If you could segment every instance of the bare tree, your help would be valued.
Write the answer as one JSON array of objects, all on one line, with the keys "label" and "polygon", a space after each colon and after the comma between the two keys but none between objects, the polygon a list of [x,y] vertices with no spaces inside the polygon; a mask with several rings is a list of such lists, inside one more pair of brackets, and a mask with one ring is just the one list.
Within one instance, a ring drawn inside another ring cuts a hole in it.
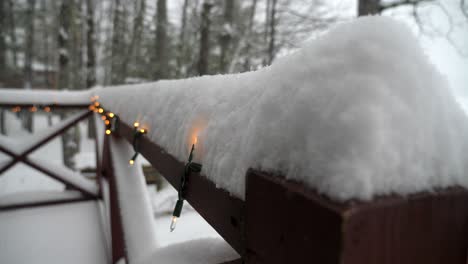
[{"label": "bare tree", "polygon": [[[24,89],[31,89],[33,80],[33,60],[34,36],[35,32],[34,28],[35,8],[35,0],[28,0],[27,4],[28,2],[26,13],[26,19],[27,23],[26,28],[26,36],[24,52],[24,66],[23,70],[24,78]],[[33,113],[27,112],[22,112],[23,117],[22,121],[23,123],[23,127],[30,132],[33,132]]]},{"label": "bare tree", "polygon": [[[387,10],[403,6],[407,6],[412,8],[412,15],[416,24],[419,28],[419,31],[423,34],[430,35],[426,29],[428,22],[422,20],[419,14],[419,9],[424,4],[431,5],[438,8],[445,16],[447,20],[449,29],[445,32],[441,32],[435,29],[436,35],[444,37],[461,56],[468,57],[468,50],[465,48],[460,48],[458,44],[453,39],[452,33],[455,26],[452,16],[447,9],[444,2],[433,0],[402,0],[394,1],[372,0],[358,0],[358,16],[374,14],[379,14]],[[466,18],[468,23],[468,7],[465,3],[465,0],[458,0],[461,12]]]},{"label": "bare tree", "polygon": [[[86,21],[87,25],[86,29],[86,49],[87,53],[86,68],[86,87],[91,88],[96,84],[96,64],[95,47],[94,24],[94,11],[93,0],[86,0]],[[88,120],[88,134],[87,132],[89,138],[96,138],[96,128],[94,120],[91,116]]]},{"label": "bare tree", "polygon": [[271,7],[270,7],[269,28],[269,38],[267,56],[267,60],[268,64],[271,64],[275,56],[276,52],[275,48],[276,28],[277,21],[276,12],[277,4],[277,0],[272,0]]},{"label": "bare tree", "polygon": [[[57,35],[59,53],[58,86],[59,89],[63,89],[68,88],[70,84],[69,81],[69,39],[72,14],[72,1],[66,0],[62,0],[59,10],[58,29],[58,37]],[[72,169],[74,168],[75,164],[73,157],[77,152],[77,143],[73,141],[76,137],[76,130],[72,129],[68,129],[61,137],[62,140],[63,161],[64,165]],[[63,111],[61,114],[61,119],[65,119],[66,115]]]},{"label": "bare tree", "polygon": [[111,47],[111,67],[110,71],[111,79],[111,84],[122,84],[126,76],[123,75],[123,71],[122,50],[125,50],[124,36],[125,20],[125,9],[122,4],[121,0],[115,0],[114,4],[113,17],[113,27]]},{"label": "bare tree", "polygon": [[208,73],[208,66],[209,58],[210,44],[209,40],[210,36],[210,26],[211,22],[210,17],[210,12],[213,5],[209,0],[203,3],[202,11],[201,16],[202,17],[200,30],[201,34],[200,41],[200,48],[198,65],[197,69],[199,75],[204,75]]},{"label": "bare tree", "polygon": [[227,71],[228,62],[228,54],[230,50],[231,44],[233,37],[233,27],[235,0],[224,0],[224,21],[222,30],[219,38],[220,44],[221,52],[219,60],[219,70],[223,73]]},{"label": "bare tree", "polygon": [[180,76],[185,74],[184,64],[185,62],[185,48],[187,20],[188,0],[184,0],[183,7],[182,6],[181,26],[179,34],[179,39],[177,49],[177,67],[178,75]]},{"label": "bare tree", "polygon": [[9,27],[10,43],[10,48],[12,52],[13,62],[13,67],[15,70],[18,66],[17,57],[17,47],[16,34],[15,29],[16,29],[14,13],[14,5],[13,0],[8,0],[8,9],[9,17],[8,15],[9,21]]},{"label": "bare tree", "polygon": [[62,0],[59,8],[58,31],[57,40],[59,56],[58,69],[58,76],[57,89],[64,89],[69,87],[69,34],[71,21],[71,1],[67,0]]},{"label": "bare tree", "polygon": [[133,20],[133,24],[132,35],[126,54],[124,54],[124,60],[123,69],[123,73],[126,77],[128,74],[128,67],[133,65],[132,61],[136,64],[140,63],[136,60],[138,48],[141,46],[142,35],[143,33],[144,20],[146,9],[146,0],[140,0],[134,2],[135,6],[135,16]]},{"label": "bare tree", "polygon": [[26,15],[26,20],[27,24],[26,29],[26,38],[24,51],[25,55],[24,62],[24,88],[29,89],[31,88],[33,79],[32,65],[33,61],[34,36],[34,28],[35,6],[35,0],[28,0]]},{"label": "bare tree", "polygon": [[156,80],[168,77],[169,58],[168,49],[168,42],[167,29],[168,25],[167,14],[167,9],[166,0],[157,0],[156,26],[155,61],[155,70],[154,79]]}]

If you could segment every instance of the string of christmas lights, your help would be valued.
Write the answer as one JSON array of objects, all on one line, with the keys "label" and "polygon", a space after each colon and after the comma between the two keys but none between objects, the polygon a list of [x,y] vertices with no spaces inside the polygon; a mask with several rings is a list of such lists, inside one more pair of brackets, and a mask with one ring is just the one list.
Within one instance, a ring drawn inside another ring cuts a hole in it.
[{"label": "string of christmas lights", "polygon": [[[197,173],[201,172],[202,165],[193,161],[196,143],[198,142],[196,136],[192,145],[187,162],[185,165],[184,172],[182,176],[178,190],[178,199],[174,208],[170,228],[171,233],[175,230],[177,221],[181,214],[185,198],[185,187],[189,176],[192,172]],[[97,100],[98,96],[93,96],[91,99],[92,103],[89,107],[90,110],[101,115],[101,118],[106,126],[105,134],[109,135],[118,130],[120,120],[118,116],[111,112],[107,112],[100,104]],[[147,133],[146,129],[140,127],[140,124],[137,120],[133,125],[133,136],[132,145],[135,152],[129,161],[129,165],[134,165],[135,161],[139,154],[140,150],[140,138]]]}]

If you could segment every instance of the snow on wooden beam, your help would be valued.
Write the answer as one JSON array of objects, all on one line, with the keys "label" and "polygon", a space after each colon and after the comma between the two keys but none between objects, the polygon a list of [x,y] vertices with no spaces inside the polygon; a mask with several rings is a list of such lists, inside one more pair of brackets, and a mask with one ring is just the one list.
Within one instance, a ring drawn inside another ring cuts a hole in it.
[{"label": "snow on wooden beam", "polygon": [[[191,173],[186,184],[185,198],[196,211],[241,255],[243,255],[244,249],[244,242],[242,228],[244,220],[244,202],[238,198],[230,195],[226,190],[218,188],[214,183],[198,173]],[[152,165],[157,171],[163,175],[174,188],[178,189],[180,184],[180,180],[183,173],[185,164],[168,153],[155,142],[146,137],[142,137],[140,143],[140,152]],[[125,138],[128,142],[132,142],[133,138],[133,127],[125,123],[121,122],[118,129],[115,133]],[[178,225],[184,225],[183,215],[178,221]],[[126,156],[126,164],[133,153]]]},{"label": "snow on wooden beam", "polygon": [[88,196],[84,196],[81,192],[77,191],[70,190],[68,191],[45,191],[25,192],[6,195],[0,197],[0,211],[26,208],[33,207],[54,205],[59,204],[76,202],[87,201],[94,198]]},{"label": "snow on wooden beam", "polygon": [[89,91],[63,91],[41,90],[10,89],[0,89],[0,106],[7,107],[11,107],[20,106],[24,107],[35,106],[48,106],[52,108],[56,107],[65,108],[78,108],[87,107],[90,103],[90,97],[91,95]]},{"label": "snow on wooden beam", "polygon": [[109,139],[110,149],[110,158],[113,169],[113,177],[115,181],[116,192],[125,245],[127,261],[130,263],[138,263],[142,260],[150,256],[157,246],[153,223],[153,218],[152,211],[141,166],[130,166],[128,163],[129,156],[133,155],[133,150],[129,144],[123,139],[119,137],[112,137]]},{"label": "snow on wooden beam", "polygon": [[21,140],[23,142],[12,141],[14,140],[4,137],[0,137],[0,145],[4,145],[6,147],[10,150],[10,154],[14,159],[0,167],[0,174],[7,170],[13,166],[19,161],[23,161],[26,156],[39,148],[45,144],[71,127],[75,125],[80,121],[88,117],[93,111],[84,110],[86,111],[81,111],[71,116],[54,126],[42,132],[33,135]]}]

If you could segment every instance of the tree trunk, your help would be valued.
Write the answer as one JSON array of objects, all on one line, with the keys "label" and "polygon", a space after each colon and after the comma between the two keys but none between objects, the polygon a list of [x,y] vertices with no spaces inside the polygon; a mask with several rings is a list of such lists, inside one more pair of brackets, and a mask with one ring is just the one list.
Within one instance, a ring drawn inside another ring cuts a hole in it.
[{"label": "tree trunk", "polygon": [[[58,89],[64,89],[69,87],[69,37],[71,22],[71,5],[72,1],[66,0],[62,0],[60,7],[59,14],[58,51],[59,50]],[[63,159],[63,164],[72,170],[74,167],[74,156],[76,153],[76,144],[73,140],[73,129],[70,129],[63,133],[61,139],[62,143]],[[66,118],[67,114],[61,111],[60,116],[62,120]]]},{"label": "tree trunk", "polygon": [[[7,67],[6,58],[6,51],[7,53],[6,44],[6,21],[5,16],[6,18],[5,5],[5,1],[1,0],[3,1],[0,1],[0,70],[0,82],[0,86],[1,88],[1,83],[4,79]],[[3,125],[2,128],[3,130]]]},{"label": "tree trunk", "polygon": [[83,56],[83,50],[85,46],[83,39],[83,26],[82,1],[72,1],[72,19],[70,34],[71,39],[70,43],[70,52],[71,58],[70,69],[71,67],[70,82],[69,80],[71,90],[77,90],[84,89],[85,83],[85,78],[83,78],[83,71],[84,67]]},{"label": "tree trunk", "polygon": [[24,71],[24,89],[30,89],[32,85],[33,79],[32,63],[33,59],[34,37],[34,28],[35,6],[35,0],[28,0],[28,5],[26,13],[26,35],[25,46]]},{"label": "tree trunk", "polygon": [[13,68],[16,70],[18,66],[17,59],[17,52],[16,35],[15,28],[16,30],[14,15],[14,5],[13,0],[9,0],[8,2],[9,6],[9,31],[11,43],[10,42],[12,52],[13,62]]},{"label": "tree trunk", "polygon": [[169,69],[168,58],[169,58],[167,46],[168,39],[167,32],[167,27],[168,23],[167,18],[167,11],[166,0],[157,0],[156,28],[156,42],[155,49],[156,47],[155,57],[155,61],[156,63],[155,68],[156,70],[154,76],[155,80],[163,79],[168,77]]},{"label": "tree trunk", "polygon": [[[96,83],[96,59],[95,55],[94,22],[94,11],[93,0],[86,0],[86,9],[87,37],[86,41],[87,49],[86,47],[87,52],[86,69],[86,87],[89,88],[93,87]],[[94,139],[96,136],[96,128],[94,120],[91,116],[88,120],[88,138]]]},{"label": "tree trunk", "polygon": [[135,11],[136,15],[135,16],[133,26],[132,37],[126,53],[125,52],[124,57],[123,70],[123,75],[128,77],[128,70],[129,72],[128,66],[140,64],[135,55],[137,55],[136,51],[138,51],[141,43],[143,29],[143,25],[146,8],[145,0],[135,1]]},{"label": "tree trunk", "polygon": [[[31,89],[33,82],[33,55],[34,41],[34,37],[35,29],[34,31],[35,9],[35,0],[28,0],[28,4],[26,12],[26,34],[24,54],[24,70],[23,68],[24,76],[24,82],[23,87],[26,89]],[[23,117],[23,122],[24,128],[28,131],[32,133],[33,131],[33,112],[24,112]]]},{"label": "tree trunk", "polygon": [[380,12],[380,0],[359,0],[358,3],[358,16],[372,15],[379,14]]},{"label": "tree trunk", "polygon": [[122,5],[121,0],[115,0],[113,26],[111,54],[111,84],[122,84],[126,77],[123,72],[123,59],[122,51],[125,50],[124,40],[125,32],[125,9]]},{"label": "tree trunk", "polygon": [[70,4],[72,2],[68,0],[62,0],[60,7],[59,14],[59,20],[58,44],[59,58],[58,81],[57,85],[59,90],[64,89],[69,87],[69,40],[69,33],[71,21],[71,8]]},{"label": "tree trunk", "polygon": [[[266,0],[265,20],[263,36],[263,42],[265,47],[269,47],[268,46],[269,40],[270,21],[271,5],[271,1],[273,0]],[[265,48],[265,56],[263,56],[262,64],[265,65],[267,64],[268,53],[267,48]]]},{"label": "tree trunk", "polygon": [[44,75],[44,82],[46,86],[45,88],[50,89],[52,88],[52,84],[50,79],[49,76],[50,67],[49,44],[49,26],[47,22],[48,11],[47,8],[46,3],[47,5],[47,0],[42,0],[41,3],[41,25],[43,32],[43,42],[42,40],[43,46],[43,56],[42,58],[45,64],[45,69],[46,73]]},{"label": "tree trunk", "polygon": [[269,21],[269,35],[268,56],[268,64],[271,65],[276,53],[275,41],[276,33],[276,12],[277,0],[272,0],[271,9],[271,13]]},{"label": "tree trunk", "polygon": [[219,68],[222,73],[226,73],[229,60],[228,59],[228,55],[230,48],[233,36],[232,37],[233,32],[234,4],[234,0],[225,0],[224,3],[225,4],[224,9],[224,23],[220,38],[220,43],[221,51],[219,64]]},{"label": "tree trunk", "polygon": [[177,60],[177,67],[178,77],[185,77],[186,73],[186,71],[184,68],[186,51],[185,47],[186,45],[185,40],[186,32],[187,18],[188,0],[184,0],[182,10],[181,23],[181,27],[179,35],[178,49]]},{"label": "tree trunk", "polygon": [[235,69],[236,65],[241,58],[240,54],[245,44],[245,48],[243,51],[244,58],[243,65],[243,71],[247,71],[250,70],[250,55],[251,43],[250,39],[252,35],[253,28],[255,15],[256,12],[257,0],[253,0],[250,8],[249,21],[246,29],[239,41],[233,54],[231,62],[229,68],[228,72],[232,73]]},{"label": "tree trunk", "polygon": [[209,52],[210,48],[209,38],[210,30],[210,11],[213,5],[209,1],[205,1],[203,4],[201,23],[201,27],[200,48],[198,66],[198,75],[204,75],[208,73]]}]

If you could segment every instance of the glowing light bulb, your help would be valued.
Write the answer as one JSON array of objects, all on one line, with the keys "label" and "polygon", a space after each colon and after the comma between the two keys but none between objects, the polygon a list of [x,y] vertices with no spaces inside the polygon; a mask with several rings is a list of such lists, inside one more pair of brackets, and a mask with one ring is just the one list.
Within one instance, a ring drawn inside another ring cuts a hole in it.
[{"label": "glowing light bulb", "polygon": [[98,111],[98,112],[102,114],[104,111],[104,109],[103,108],[99,108]]},{"label": "glowing light bulb", "polygon": [[144,129],[140,129],[140,133],[143,134],[147,133],[146,132],[146,130]]},{"label": "glowing light bulb", "polygon": [[109,120],[105,120],[105,125],[109,125],[110,123],[110,121]]},{"label": "glowing light bulb", "polygon": [[106,116],[101,116],[101,118],[103,121],[107,119]]},{"label": "glowing light bulb", "polygon": [[132,159],[130,159],[129,162],[130,165],[134,165],[134,160]]},{"label": "glowing light bulb", "polygon": [[111,118],[113,118],[115,116],[114,113],[112,113],[112,112],[107,115]]},{"label": "glowing light bulb", "polygon": [[173,232],[175,230],[178,217],[174,216],[173,215],[170,227],[170,232]]},{"label": "glowing light bulb", "polygon": [[138,128],[140,124],[138,123],[140,122],[134,122],[133,126],[136,128]]},{"label": "glowing light bulb", "polygon": [[97,108],[100,104],[100,103],[96,101],[94,104]]},{"label": "glowing light bulb", "polygon": [[112,134],[111,133],[111,130],[109,129],[108,129],[104,132],[108,135]]},{"label": "glowing light bulb", "polygon": [[51,110],[52,109],[48,106],[44,107],[44,109],[45,112],[50,112]]},{"label": "glowing light bulb", "polygon": [[38,109],[34,106],[33,106],[30,108],[30,112],[36,112],[37,110]]}]

